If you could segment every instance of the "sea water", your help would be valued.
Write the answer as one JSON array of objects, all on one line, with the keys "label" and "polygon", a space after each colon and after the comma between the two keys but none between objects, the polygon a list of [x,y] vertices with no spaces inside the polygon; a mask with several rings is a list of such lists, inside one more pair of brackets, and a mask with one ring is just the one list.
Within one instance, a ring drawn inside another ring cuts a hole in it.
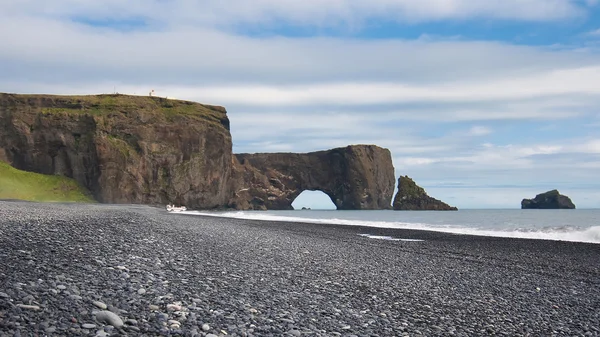
[{"label": "sea water", "polygon": [[389,210],[367,211],[305,210],[283,211],[241,211],[219,212],[203,212],[189,211],[183,213],[233,218],[274,221],[319,223],[386,228],[413,229],[472,235],[570,241],[579,242],[600,243],[600,209],[558,210],[529,210],[511,209],[509,210],[481,210],[437,211],[395,211]]}]

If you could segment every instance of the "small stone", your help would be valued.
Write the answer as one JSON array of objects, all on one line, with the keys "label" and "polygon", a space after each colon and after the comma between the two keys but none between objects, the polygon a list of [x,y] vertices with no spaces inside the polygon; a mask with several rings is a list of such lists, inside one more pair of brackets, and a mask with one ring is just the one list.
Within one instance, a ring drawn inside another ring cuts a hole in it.
[{"label": "small stone", "polygon": [[58,285],[56,288],[60,290],[65,290],[67,287],[64,285]]},{"label": "small stone", "polygon": [[42,309],[39,306],[35,305],[29,305],[21,304],[17,304],[17,307],[24,309],[30,310],[34,310],[36,311]]},{"label": "small stone", "polygon": [[96,314],[96,319],[98,322],[106,324],[111,325],[117,328],[121,328],[124,324],[122,320],[119,316],[112,312],[108,311],[101,311]]},{"label": "small stone", "polygon": [[219,337],[217,335],[213,334],[207,334],[206,337]]},{"label": "small stone", "polygon": [[10,298],[10,297],[7,293],[1,292],[0,293],[0,297],[5,298]]},{"label": "small stone", "polygon": [[149,305],[149,310],[154,311],[158,311],[160,309],[159,306],[155,305]]},{"label": "small stone", "polygon": [[140,295],[142,295],[146,293],[146,290],[143,288],[139,288],[141,289],[138,289],[137,293]]},{"label": "small stone", "polygon": [[106,309],[112,312],[117,314],[124,313],[123,311],[112,305],[108,305],[108,309]]},{"label": "small stone", "polygon": [[205,332],[210,330],[210,326],[209,325],[205,323],[205,324],[202,325],[202,330],[205,331]]},{"label": "small stone", "polygon": [[98,301],[93,301],[93,304],[97,307],[101,309],[105,310],[107,309],[107,305],[105,303]]},{"label": "small stone", "polygon": [[110,335],[102,329],[96,331],[96,335],[94,336],[99,337],[107,337]]},{"label": "small stone", "polygon": [[297,330],[290,330],[288,333],[293,336],[297,337],[301,336],[301,332]]},{"label": "small stone", "polygon": [[83,298],[81,296],[77,295],[70,295],[69,297],[74,300],[82,300]]},{"label": "small stone", "polygon": [[93,329],[97,327],[95,326],[97,325],[88,323],[86,324],[82,324],[81,327],[85,329]]},{"label": "small stone", "polygon": [[170,311],[180,311],[182,309],[180,305],[174,304],[168,304],[167,306],[167,310]]},{"label": "small stone", "polygon": [[127,324],[132,325],[137,325],[138,323],[138,321],[134,319],[128,319],[124,322]]},{"label": "small stone", "polygon": [[49,327],[45,329],[45,332],[50,334],[55,332],[56,330],[56,328],[54,327]]}]

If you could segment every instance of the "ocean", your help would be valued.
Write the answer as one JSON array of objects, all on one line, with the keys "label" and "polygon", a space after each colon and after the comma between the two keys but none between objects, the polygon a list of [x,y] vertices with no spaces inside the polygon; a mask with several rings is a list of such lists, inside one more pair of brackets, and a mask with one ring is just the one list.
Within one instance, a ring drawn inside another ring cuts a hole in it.
[{"label": "ocean", "polygon": [[336,224],[350,226],[360,226],[424,230],[460,234],[487,236],[555,240],[595,243],[600,243],[600,209],[558,210],[527,210],[513,209],[501,210],[463,210],[447,212],[421,211],[347,211],[325,210],[261,211],[244,211],[210,212],[188,211],[183,213],[187,214],[258,220],[294,222],[323,223]]}]

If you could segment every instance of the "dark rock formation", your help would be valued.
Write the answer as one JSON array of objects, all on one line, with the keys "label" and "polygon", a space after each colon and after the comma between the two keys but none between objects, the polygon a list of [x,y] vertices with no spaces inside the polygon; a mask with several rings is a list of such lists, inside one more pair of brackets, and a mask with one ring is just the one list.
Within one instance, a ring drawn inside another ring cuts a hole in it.
[{"label": "dark rock formation", "polygon": [[232,143],[226,111],[221,107],[156,97],[117,95],[67,96],[0,94],[0,159],[19,169],[38,173],[63,175],[74,179],[89,190],[97,201],[106,203],[181,204],[193,209],[206,209],[232,207],[239,209],[290,209],[292,201],[304,190],[321,190],[329,195],[338,209],[388,209],[393,194],[394,172],[389,151],[375,146],[355,146],[305,154],[232,154]]},{"label": "dark rock formation", "polygon": [[155,204],[180,203],[192,208],[213,208],[225,206],[231,197],[230,175],[232,168],[232,145],[229,130],[229,122],[224,108],[162,98],[118,95],[75,96],[23,95],[0,94],[0,159],[19,169],[46,174],[55,174],[71,177],[87,188],[98,201],[108,203],[134,203]]},{"label": "dark rock formation", "polygon": [[371,145],[355,145],[342,148],[303,154],[281,153],[236,154],[237,163],[234,167],[237,187],[231,206],[240,209],[255,209],[259,210],[270,209],[280,210],[293,209],[291,204],[297,196],[305,190],[320,190],[329,196],[339,210],[389,209],[393,195],[394,181],[394,170],[389,150]]},{"label": "dark rock formation", "polygon": [[393,207],[394,210],[433,210],[440,211],[457,210],[457,208],[451,206],[437,199],[428,196],[424,189],[416,184],[412,179],[407,176],[401,176],[398,180],[398,192],[394,198]]},{"label": "dark rock formation", "polygon": [[561,195],[556,189],[543,193],[539,194],[533,199],[523,199],[521,203],[521,208],[524,209],[575,209],[575,206],[568,196]]}]

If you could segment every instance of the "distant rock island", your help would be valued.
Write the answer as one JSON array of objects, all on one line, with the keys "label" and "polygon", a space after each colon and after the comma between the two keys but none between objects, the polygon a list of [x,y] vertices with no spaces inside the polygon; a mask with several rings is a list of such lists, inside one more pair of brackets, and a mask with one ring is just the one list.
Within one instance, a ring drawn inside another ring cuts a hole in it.
[{"label": "distant rock island", "polygon": [[424,210],[447,211],[456,211],[458,209],[432,197],[428,196],[424,189],[416,184],[412,179],[407,176],[401,176],[398,180],[398,192],[395,197],[393,203],[393,210]]},{"label": "distant rock island", "polygon": [[575,206],[569,197],[560,194],[558,190],[555,189],[550,191],[536,195],[535,199],[523,199],[521,203],[521,208],[524,209],[575,209]]}]

